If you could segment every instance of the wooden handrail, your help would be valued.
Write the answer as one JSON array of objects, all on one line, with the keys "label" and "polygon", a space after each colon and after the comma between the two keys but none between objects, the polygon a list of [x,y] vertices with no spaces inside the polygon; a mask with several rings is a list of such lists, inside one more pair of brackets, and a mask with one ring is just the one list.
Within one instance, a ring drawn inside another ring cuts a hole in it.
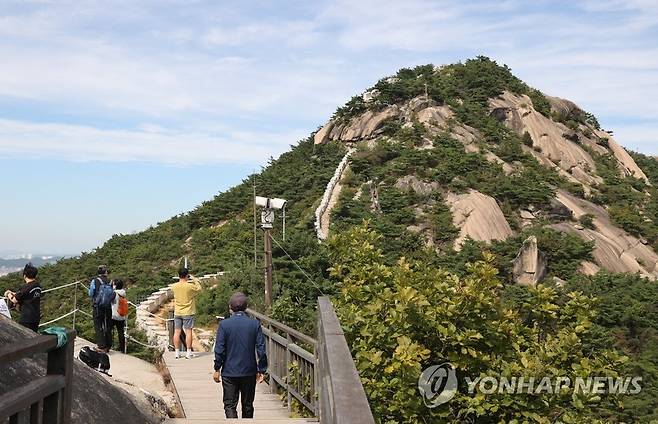
[{"label": "wooden handrail", "polygon": [[[318,340],[311,338],[269,317],[249,309],[246,312],[253,317],[260,320],[267,343],[270,381],[271,390],[275,393],[282,391],[286,394],[289,410],[293,399],[297,400],[315,416],[319,416],[321,424],[374,424],[374,419],[358,373],[338,319],[329,297],[319,297],[318,302]],[[314,347],[315,355],[294,343],[294,338]]]},{"label": "wooden handrail", "polygon": [[294,342],[298,341],[315,349],[316,340],[278,321],[250,309],[246,309],[247,314],[260,321],[267,348],[268,360],[269,385],[272,393],[285,393],[288,410],[292,411],[293,401],[295,400],[306,408],[312,415],[317,416],[317,401],[316,358],[313,352],[309,352]]},{"label": "wooden handrail", "polygon": [[57,347],[57,336],[38,335],[38,336],[21,340],[17,342],[0,347],[0,363],[4,364],[15,361],[34,354],[48,351]]},{"label": "wooden handrail", "polygon": [[245,312],[250,315],[259,320],[262,324],[266,324],[271,326],[289,335],[314,347],[315,347],[317,343],[316,339],[313,338],[290,327],[265,315],[251,309],[247,309]]},{"label": "wooden handrail", "polygon": [[67,334],[68,340],[64,346],[57,347],[57,336],[52,335],[37,335],[0,348],[0,363],[4,364],[16,361],[35,354],[47,352],[48,356],[46,372],[46,376],[33,379],[30,383],[6,393],[0,397],[0,423],[9,418],[9,422],[31,422],[49,424],[69,424],[71,420],[73,363],[74,342],[76,335],[75,330],[69,330]]},{"label": "wooden handrail", "polygon": [[330,300],[328,297],[319,297],[318,302],[318,340],[317,355],[318,359],[317,368],[320,374],[317,378],[322,382],[320,386],[319,411],[321,424],[374,424],[374,419],[365,392],[338,319]]}]

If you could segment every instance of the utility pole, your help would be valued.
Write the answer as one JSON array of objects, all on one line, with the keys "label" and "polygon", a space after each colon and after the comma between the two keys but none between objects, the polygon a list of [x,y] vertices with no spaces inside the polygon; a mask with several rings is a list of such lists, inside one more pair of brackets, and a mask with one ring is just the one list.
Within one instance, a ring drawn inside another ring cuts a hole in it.
[{"label": "utility pole", "polygon": [[265,249],[265,307],[268,313],[272,310],[272,227],[274,227],[274,211],[284,209],[287,202],[283,199],[272,198],[257,196],[254,199],[254,204],[262,207],[263,209],[260,214],[260,222],[263,233],[264,241],[263,245]]},{"label": "utility pole", "polygon": [[280,210],[284,208],[286,203],[284,199],[273,198],[273,199],[257,196],[255,198],[255,205],[263,207],[261,214],[261,226],[264,232],[265,276],[265,296],[264,301],[267,312],[271,312],[272,296],[272,275],[273,271],[272,260],[272,241],[271,232],[275,218],[275,210]]},{"label": "utility pole", "polygon": [[267,312],[270,313],[271,311],[272,293],[272,273],[273,269],[272,262],[272,253],[271,232],[271,228],[264,228],[264,242],[265,264],[266,262],[265,271],[265,299],[264,299]]},{"label": "utility pole", "polygon": [[256,175],[254,169],[253,178],[253,218],[254,252],[254,269],[257,269],[257,232],[256,228],[257,224],[256,219]]}]

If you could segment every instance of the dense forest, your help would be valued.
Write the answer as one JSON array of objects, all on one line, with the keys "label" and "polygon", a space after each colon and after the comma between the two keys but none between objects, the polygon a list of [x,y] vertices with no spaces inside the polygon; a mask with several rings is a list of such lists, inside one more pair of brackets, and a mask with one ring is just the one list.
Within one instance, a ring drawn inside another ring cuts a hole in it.
[{"label": "dense forest", "polygon": [[[310,334],[314,333],[316,296],[332,295],[378,422],[646,422],[658,419],[658,284],[637,274],[601,271],[591,276],[580,272],[581,263],[594,260],[595,242],[561,230],[558,224],[574,220],[554,212],[554,198],[559,190],[604,208],[615,225],[654,249],[658,248],[658,160],[639,153],[630,153],[649,181],[620,173],[616,157],[607,150],[605,137],[597,137],[598,151],[582,142],[601,126],[593,115],[578,109],[565,114],[553,109],[547,96],[516,78],[510,69],[482,56],[462,63],[439,67],[428,65],[403,70],[374,84],[370,101],[357,95],[337,110],[332,119],[337,123],[349,123],[366,112],[375,113],[393,105],[403,105],[419,96],[454,111],[448,126],[437,131],[414,120],[387,119],[375,139],[349,142],[354,151],[342,180],[339,200],[331,213],[330,240],[319,244],[314,228],[315,211],[326,187],[348,146],[339,139],[316,145],[312,135],[238,185],[193,210],[133,235],[116,235],[94,251],[41,268],[40,278],[45,288],[92,277],[98,264],[109,264],[113,275],[129,280],[128,296],[135,300],[170,282],[183,257],[188,256],[194,274],[227,271],[218,287],[205,289],[198,300],[200,324],[212,325],[213,316],[225,313],[229,295],[238,288],[248,294],[255,308],[262,308],[262,233],[258,229],[255,262],[252,193],[288,199],[285,241],[278,222],[274,229],[274,317]],[[459,365],[462,373],[494,372],[500,375],[527,369],[535,373],[594,373],[642,376],[642,392],[636,395],[597,398],[557,395],[548,399],[525,396],[472,397],[463,392],[447,406],[427,411],[415,387],[421,370],[445,358]],[[518,134],[491,113],[490,100],[507,91],[528,98],[535,111],[573,131],[569,138],[595,161],[595,181],[589,188],[536,158],[541,149],[527,132]],[[493,198],[515,234],[505,239],[488,243],[467,238],[458,250],[453,246],[460,232],[446,197],[474,190]],[[529,236],[534,236],[548,266],[542,283],[531,287],[514,283],[513,261]],[[71,291],[63,290],[46,294],[44,320],[71,310]],[[462,125],[475,130],[478,149],[467,151],[452,129]],[[432,186],[426,193],[402,188],[398,182],[409,175]],[[0,291],[21,284],[17,274],[0,278]],[[521,210],[534,210],[539,218],[527,226],[520,217]],[[592,216],[584,215],[576,224],[583,228],[595,228]],[[78,322],[84,337],[91,337],[89,323]],[[377,187],[378,205],[372,206],[372,187]],[[148,358],[149,352],[133,347],[135,354]],[[487,153],[494,153],[501,161],[491,161]],[[412,230],[418,227],[429,229],[424,233]]]}]

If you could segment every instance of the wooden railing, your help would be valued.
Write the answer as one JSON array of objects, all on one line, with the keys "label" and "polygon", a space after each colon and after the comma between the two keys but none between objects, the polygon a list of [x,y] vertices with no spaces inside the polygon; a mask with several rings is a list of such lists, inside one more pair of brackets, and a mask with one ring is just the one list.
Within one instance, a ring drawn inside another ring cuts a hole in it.
[{"label": "wooden railing", "polygon": [[317,369],[319,370],[318,377],[320,384],[319,413],[320,423],[343,424],[375,424],[365,392],[338,319],[330,300],[328,297],[319,297],[318,302],[318,320]]},{"label": "wooden railing", "polygon": [[269,385],[273,393],[285,393],[288,410],[292,410],[293,400],[297,401],[314,416],[318,415],[317,395],[316,360],[315,353],[316,340],[286,325],[248,308],[247,313],[261,322],[262,328],[266,341],[268,360]]},{"label": "wooden railing", "polygon": [[286,393],[287,404],[290,411],[294,398],[315,417],[320,417],[320,424],[375,424],[364,390],[338,319],[329,297],[319,297],[318,302],[318,340],[314,339],[262,314],[249,309],[247,313],[261,322],[267,343],[270,380],[270,387],[274,393]]},{"label": "wooden railing", "polygon": [[0,422],[4,422],[8,417],[10,423],[70,424],[71,420],[73,362],[74,339],[77,333],[73,330],[69,330],[67,345],[57,348],[57,336],[41,335],[20,341],[0,348],[0,364],[4,365],[32,355],[47,352],[47,360],[46,375],[42,377],[36,377],[25,385],[5,394],[0,397]]}]

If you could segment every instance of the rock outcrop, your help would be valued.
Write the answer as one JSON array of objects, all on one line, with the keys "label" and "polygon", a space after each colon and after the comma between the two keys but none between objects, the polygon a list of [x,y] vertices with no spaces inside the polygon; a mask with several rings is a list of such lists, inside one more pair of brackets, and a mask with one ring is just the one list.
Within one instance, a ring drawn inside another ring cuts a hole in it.
[{"label": "rock outcrop", "polygon": [[416,177],[412,175],[408,175],[400,178],[397,180],[394,186],[398,189],[402,191],[408,191],[410,190],[421,196],[426,196],[437,190],[439,188],[439,184],[436,182],[425,182],[420,180]]},{"label": "rock outcrop", "polygon": [[546,274],[547,270],[547,264],[545,255],[539,250],[536,236],[532,236],[525,240],[517,255],[513,261],[513,272],[514,280],[520,284],[533,286],[542,281]]},{"label": "rock outcrop", "polygon": [[533,140],[534,156],[542,156],[558,166],[564,171],[570,174],[578,181],[589,186],[603,181],[591,171],[596,169],[594,161],[590,155],[575,142],[567,137],[572,131],[563,124],[553,121],[540,113],[533,108],[531,99],[525,95],[520,96],[506,91],[500,96],[491,100],[490,104],[493,116],[502,121],[508,127],[519,135],[528,132]]},{"label": "rock outcrop", "polygon": [[[103,374],[100,375],[110,383],[128,392],[135,401],[137,406],[141,410],[151,411],[155,416],[162,420],[170,416],[180,416],[180,408],[175,394],[165,384],[162,375],[155,365],[133,356],[114,351],[110,351],[109,355],[111,364],[111,376]],[[79,337],[75,341],[75,351],[76,357],[83,346],[94,347],[93,343]]]},{"label": "rock outcrop", "polygon": [[611,135],[596,129],[595,134],[599,136],[602,140],[606,140],[606,144],[617,160],[622,175],[634,177],[642,180],[649,185],[650,183],[647,177],[641,169],[635,162],[625,149],[615,141]]},{"label": "rock outcrop", "polygon": [[446,200],[453,215],[453,224],[460,229],[460,233],[455,241],[454,246],[455,250],[460,250],[462,242],[468,237],[474,240],[488,242],[495,240],[504,240],[514,234],[503,213],[494,198],[483,194],[474,190],[472,190],[465,194],[458,194],[450,193],[446,196]]},{"label": "rock outcrop", "polygon": [[[611,135],[603,131],[592,128],[588,128],[598,140],[586,139],[588,145],[599,153],[608,153],[605,148],[600,145],[602,144],[607,145],[609,150],[617,159],[619,168],[623,175],[630,176],[644,180],[647,184],[649,182],[646,176],[628,153],[615,141]],[[550,104],[552,112],[559,116],[566,117],[584,113],[574,102],[556,97],[546,96]],[[591,144],[593,140],[596,144]]]},{"label": "rock outcrop", "polygon": [[[638,273],[646,278],[654,279],[658,278],[658,256],[650,247],[643,244],[640,240],[614,225],[605,209],[588,201],[578,198],[560,189],[555,198],[573,213],[573,217],[577,220],[585,214],[593,215],[593,229],[584,228],[573,222],[564,222],[551,226],[555,229],[575,234],[585,240],[595,242],[593,254],[596,265],[611,272],[621,272]],[[584,264],[582,269],[590,273],[594,272],[595,268],[588,264]]]},{"label": "rock outcrop", "polygon": [[354,141],[369,138],[379,133],[382,125],[387,119],[395,117],[399,114],[399,108],[396,106],[390,106],[380,111],[367,111],[345,123],[337,123],[332,119],[321,129],[314,135],[314,144],[322,144],[329,140]]},{"label": "rock outcrop", "polygon": [[[73,387],[72,422],[89,424],[120,423],[161,423],[161,417],[157,416],[150,410],[139,408],[139,402],[125,391],[106,380],[101,374],[76,359],[74,363],[73,376],[74,382]],[[40,354],[7,364],[0,364],[0,396],[26,384],[37,376],[45,375],[46,355]],[[20,326],[8,319],[0,316],[0,343],[4,346],[10,345],[18,340],[35,337],[35,333]]]}]

